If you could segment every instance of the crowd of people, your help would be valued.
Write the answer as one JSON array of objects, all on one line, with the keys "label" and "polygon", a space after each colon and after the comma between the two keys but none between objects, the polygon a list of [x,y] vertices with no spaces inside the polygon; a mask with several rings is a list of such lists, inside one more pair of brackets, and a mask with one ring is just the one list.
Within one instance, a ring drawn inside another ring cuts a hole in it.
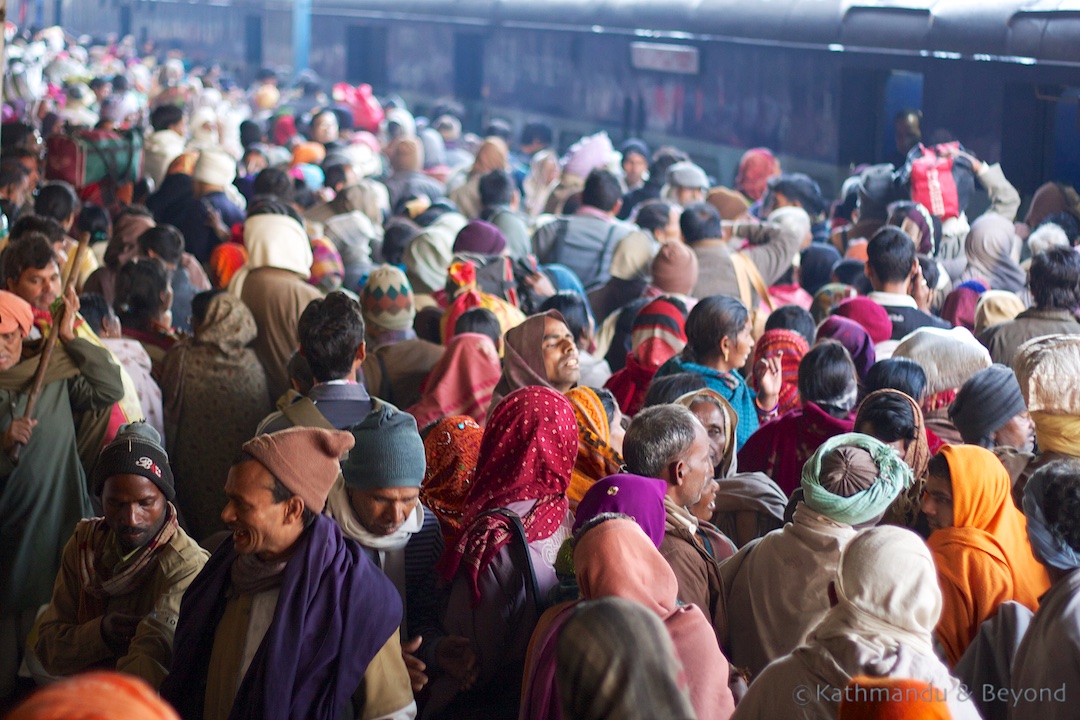
[{"label": "crowd of people", "polygon": [[[748,149],[730,183],[715,180],[679,148],[589,134],[558,154],[549,125],[492,120],[473,136],[453,101],[414,113],[403,100],[306,76],[292,88],[267,70],[245,91],[213,68],[188,68],[179,56],[142,57],[130,42],[82,46],[55,29],[13,45],[42,61],[46,93],[6,103],[0,155],[0,209],[7,224],[0,259],[0,701],[13,717],[432,719],[1070,718],[1080,690],[1080,197],[1072,187],[1050,182],[1023,199],[1000,169],[953,145],[941,150],[989,200],[979,214],[962,182],[954,211],[924,199],[902,167],[862,166],[832,199],[808,175],[786,172],[768,148]],[[78,187],[61,179],[72,137],[140,151],[140,171]]]}]

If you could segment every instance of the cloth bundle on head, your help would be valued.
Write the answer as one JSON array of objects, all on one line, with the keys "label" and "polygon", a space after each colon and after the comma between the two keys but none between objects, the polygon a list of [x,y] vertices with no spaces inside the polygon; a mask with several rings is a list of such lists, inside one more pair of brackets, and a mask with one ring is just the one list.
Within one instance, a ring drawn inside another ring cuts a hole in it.
[{"label": "cloth bundle on head", "polygon": [[652,278],[652,285],[662,292],[689,296],[697,283],[699,275],[699,266],[696,253],[682,242],[670,242],[663,245],[653,260],[651,268]]},{"label": "cloth bundle on head", "polygon": [[983,330],[1013,319],[1026,309],[1024,303],[1015,293],[1001,290],[988,290],[980,296],[975,309],[973,331],[975,335],[981,334]]},{"label": "cloth bundle on head", "polygon": [[720,215],[722,220],[733,221],[745,215],[749,211],[750,203],[742,193],[725,187],[716,187],[708,191],[706,202],[714,207]]},{"label": "cloth bundle on head", "polygon": [[1036,437],[1041,452],[1055,452],[1072,456],[1080,456],[1080,387],[1075,380],[1080,374],[1080,335],[1053,335],[1032,339],[1020,346],[1013,360],[1013,365],[1027,408],[1035,425]]},{"label": "cloth bundle on head", "polygon": [[757,201],[764,195],[769,179],[782,173],[780,163],[769,149],[761,147],[748,150],[744,153],[739,163],[735,182],[736,188],[752,201]]},{"label": "cloth bundle on head", "polygon": [[[750,366],[757,367],[760,360],[780,354],[782,382],[779,397],[778,414],[781,415],[799,406],[801,402],[798,389],[798,368],[803,358],[809,350],[809,346],[805,338],[796,331],[785,329],[774,329],[766,331],[756,342]],[[749,385],[758,392],[758,378],[752,373]]]},{"label": "cloth bundle on head", "polygon": [[[440,321],[440,335],[445,345],[454,337],[457,321],[465,313],[473,309],[482,308],[491,312],[498,321],[501,332],[505,333],[524,322],[526,317],[512,300],[517,300],[516,290],[510,289],[505,291],[507,299],[482,290],[478,282],[476,266],[472,260],[454,261],[448,268],[446,287],[446,296],[452,299]],[[508,282],[512,282],[512,272],[508,258],[500,258],[489,264],[486,269],[501,268],[506,273],[501,276]]]},{"label": "cloth bundle on head", "polygon": [[[1027,535],[1026,520],[1012,499],[1010,475],[997,457],[987,449],[971,445],[946,445],[940,452],[947,461],[951,483],[953,511],[953,526],[933,531],[927,542],[934,556],[942,586],[950,585],[966,599],[964,605],[944,613],[938,627],[938,638],[950,663],[955,664],[974,636],[979,623],[991,615],[1002,600],[1015,600],[1034,612],[1038,606],[1038,597],[1050,587],[1045,568],[1034,558]],[[1001,598],[1000,583],[992,583],[980,573],[972,573],[971,550],[979,551],[985,562],[1004,569],[1012,589],[1012,597]],[[975,608],[980,615],[972,628],[969,608]]]},{"label": "cloth bundle on head", "polygon": [[979,290],[970,286],[966,283],[956,288],[947,295],[941,308],[941,317],[955,327],[963,327],[970,331],[975,332],[975,312],[980,298],[985,289]]},{"label": "cloth bundle on head", "polygon": [[570,147],[562,163],[564,173],[583,179],[587,177],[592,170],[605,167],[610,163],[615,154],[613,146],[606,132],[601,132],[590,136],[583,137]]},{"label": "cloth bundle on head", "polygon": [[482,220],[472,220],[458,232],[453,247],[454,253],[469,253],[490,256],[494,256],[502,254],[506,247],[506,237],[498,227]]},{"label": "cloth bundle on head", "polygon": [[622,465],[622,457],[609,443],[611,434],[609,422],[600,398],[593,389],[586,387],[575,387],[565,394],[573,408],[579,434],[578,451],[567,495],[572,512],[591,486],[597,481],[619,471]]},{"label": "cloth bundle on head", "polygon": [[145,422],[136,422],[121,426],[114,440],[103,448],[91,474],[90,485],[95,496],[100,496],[108,479],[117,475],[140,475],[155,484],[169,502],[175,498],[174,480],[168,457],[157,431]]},{"label": "cloth bundle on head", "polygon": [[1011,221],[995,213],[987,212],[973,222],[965,240],[965,251],[969,265],[962,275],[962,279],[982,279],[988,281],[991,289],[1019,292],[1023,290],[1026,282],[1026,273],[1018,265],[1022,243]]},{"label": "cloth bundle on head", "polygon": [[404,272],[395,266],[384,264],[370,273],[362,291],[360,301],[362,312],[365,322],[383,329],[395,331],[411,329],[415,318],[415,300],[411,286]]},{"label": "cloth bundle on head", "polygon": [[306,508],[317,514],[322,512],[328,495],[340,471],[340,458],[355,445],[353,435],[347,432],[325,430],[321,428],[294,427],[274,433],[259,435],[243,444],[242,451],[261,463],[275,478],[291,492],[303,499]]},{"label": "cloth bundle on head", "polygon": [[[830,282],[820,288],[814,295],[810,311],[815,322],[819,323],[834,311],[837,306],[845,300],[858,297],[858,292],[855,287],[842,283]],[[872,332],[871,337],[875,337]]]},{"label": "cloth bundle on head", "polygon": [[1026,409],[1020,386],[1012,369],[1004,365],[996,363],[976,373],[963,384],[949,409],[949,416],[959,431],[965,443],[993,447],[992,434]]},{"label": "cloth bundle on head", "polygon": [[380,403],[364,420],[350,428],[355,443],[340,468],[347,488],[370,490],[385,488],[420,487],[425,475],[425,464],[423,443],[417,430],[416,420],[410,414],[395,410],[385,403]]},{"label": "cloth bundle on head", "polygon": [[952,716],[946,701],[947,693],[927,682],[905,678],[857,676],[850,681],[841,700],[837,720],[950,720]]},{"label": "cloth bundle on head", "polygon": [[19,330],[23,338],[28,337],[34,322],[33,310],[29,303],[16,294],[0,289],[0,333],[6,334]]},{"label": "cloth bundle on head", "polygon": [[938,393],[957,390],[975,373],[990,366],[992,362],[988,351],[964,328],[944,329],[925,327],[916,330],[905,337],[893,352],[893,357],[911,359],[923,367],[927,377],[926,395],[928,400]]},{"label": "cloth bundle on head", "polygon": [[480,516],[488,510],[505,507],[517,501],[536,500],[535,505],[521,517],[528,543],[546,539],[555,533],[567,518],[568,506],[566,495],[578,447],[577,425],[570,402],[553,388],[533,385],[519,388],[507,396],[492,410],[480,447],[476,469],[463,523],[464,528],[456,544],[447,547],[437,567],[444,580],[452,581],[460,569],[466,573],[474,606],[480,600],[479,575],[512,538],[509,520],[499,515]]},{"label": "cloth bundle on head", "polygon": [[192,177],[195,182],[202,182],[208,185],[224,188],[231,184],[236,176],[236,161],[232,156],[220,149],[204,149],[200,153],[192,172]]},{"label": "cloth bundle on head", "polygon": [[620,473],[598,480],[586,493],[576,509],[573,530],[576,534],[587,522],[604,513],[617,513],[627,515],[637,523],[658,549],[664,536],[666,512],[663,506],[667,485],[663,480],[624,473]]},{"label": "cloth bundle on head", "polygon": [[420,493],[420,499],[423,505],[434,513],[438,519],[447,545],[451,545],[462,528],[462,521],[477,462],[483,430],[471,417],[456,415],[442,418],[432,427],[424,441],[426,470]]},{"label": "cloth bundle on head", "polygon": [[874,344],[869,333],[860,323],[837,314],[826,318],[818,328],[817,335],[818,339],[834,339],[846,348],[853,362],[859,379],[863,380],[870,369],[877,361]]},{"label": "cloth bundle on head", "polygon": [[[448,228],[437,223],[439,226],[429,226],[413,238],[406,247],[403,257],[407,275],[416,293],[431,294],[443,289],[447,281],[448,270],[453,258],[453,243],[458,227]],[[452,233],[446,230],[453,229]]]},{"label": "cloth bundle on head", "polygon": [[231,277],[228,290],[235,295],[242,298],[243,286],[250,271],[266,267],[288,270],[306,279],[310,276],[313,255],[309,239],[302,225],[290,216],[275,214],[261,214],[246,218],[244,225],[244,245],[248,254],[248,262]]},{"label": "cloth bundle on head", "polygon": [[550,310],[540,314],[529,316],[524,322],[505,333],[502,375],[493,392],[492,403],[496,404],[515,390],[529,386],[551,387],[544,362],[542,347],[546,320],[550,318],[565,323],[565,318],[558,311]]},{"label": "cloth bundle on head", "polygon": [[683,350],[687,341],[685,330],[686,317],[682,309],[670,299],[660,298],[642,307],[635,318],[631,334],[631,350],[627,355],[625,367],[611,376],[605,385],[614,395],[623,413],[634,416],[641,408],[649,385],[660,366]]},{"label": "cloth bundle on head", "polygon": [[893,331],[892,322],[886,310],[879,304],[865,297],[853,297],[842,301],[833,307],[833,314],[852,320],[862,326],[869,334],[871,339],[875,345],[890,340]]},{"label": "cloth bundle on head", "polygon": [[310,241],[312,252],[312,264],[307,282],[327,293],[341,288],[345,273],[344,264],[340,253],[332,241],[324,237],[317,237]]},{"label": "cloth bundle on head", "polygon": [[211,253],[209,264],[210,276],[215,288],[220,289],[227,288],[233,276],[248,260],[248,253],[244,246],[235,242],[226,242],[217,246]]},{"label": "cloth bundle on head", "polygon": [[1080,551],[1070,545],[1055,528],[1050,527],[1044,512],[1044,508],[1047,486],[1053,476],[1052,470],[1059,465],[1065,465],[1068,471],[1075,477],[1080,476],[1080,462],[1074,459],[1054,461],[1051,465],[1041,468],[1032,474],[1025,485],[1022,504],[1027,526],[1027,533],[1031,545],[1043,562],[1059,570],[1069,572],[1080,568]]},{"label": "cloth bundle on head", "polygon": [[42,687],[5,717],[9,720],[136,720],[180,720],[180,716],[143,680],[130,674],[108,671],[95,671],[63,679],[58,682]]},{"label": "cloth bundle on head", "polygon": [[895,498],[912,483],[912,472],[891,447],[869,436],[858,433],[846,433],[829,439],[822,444],[803,468],[801,483],[807,507],[838,522],[850,525],[866,523],[883,515]]},{"label": "cloth bundle on head", "polygon": [[839,251],[831,245],[815,243],[801,251],[799,266],[799,279],[801,287],[806,290],[809,294],[814,295],[831,281],[832,268],[841,258]]}]

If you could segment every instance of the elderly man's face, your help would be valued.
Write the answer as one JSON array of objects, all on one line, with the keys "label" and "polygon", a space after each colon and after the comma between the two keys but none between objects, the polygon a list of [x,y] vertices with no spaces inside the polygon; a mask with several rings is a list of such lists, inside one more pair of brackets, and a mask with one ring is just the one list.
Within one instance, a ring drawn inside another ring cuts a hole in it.
[{"label": "elderly man's face", "polygon": [[23,337],[21,332],[18,328],[11,332],[0,334],[0,372],[8,370],[20,362],[23,344]]},{"label": "elderly man's face", "polygon": [[109,477],[104,484],[101,499],[105,519],[108,526],[116,535],[119,543],[125,552],[131,552],[144,546],[156,536],[163,526],[166,516],[166,499],[160,489],[145,476],[132,474],[120,474]]},{"label": "elderly man's face", "polygon": [[378,536],[389,536],[401,528],[418,504],[419,494],[419,487],[396,487],[365,490],[349,488],[348,494],[352,508],[363,526],[371,533]]},{"label": "elderly man's face", "polygon": [[273,492],[275,481],[269,470],[259,462],[253,460],[234,465],[230,470],[225,486],[225,493],[228,501],[221,515],[222,520],[231,532],[236,552],[242,554],[255,554],[264,560],[279,557],[289,550],[303,529],[296,507],[298,501],[302,507],[302,501],[294,497],[289,500],[276,501]]}]

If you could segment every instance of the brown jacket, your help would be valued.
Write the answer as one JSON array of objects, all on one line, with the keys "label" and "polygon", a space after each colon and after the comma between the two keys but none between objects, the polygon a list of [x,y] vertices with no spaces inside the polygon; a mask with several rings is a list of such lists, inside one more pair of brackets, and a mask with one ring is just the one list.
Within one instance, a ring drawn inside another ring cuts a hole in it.
[{"label": "brown jacket", "polygon": [[[77,621],[82,593],[80,574],[79,545],[88,541],[93,527],[90,523],[81,523],[65,546],[51,601],[38,621],[35,650],[46,671],[54,675],[69,675],[92,668],[108,668],[138,676],[157,689],[167,675],[172,659],[173,638],[184,592],[210,556],[179,527],[168,544],[156,552],[155,567],[146,571],[141,586],[137,591],[107,599],[105,612],[143,616],[125,655],[117,657],[102,638],[100,616],[82,624]],[[134,558],[123,559],[115,538],[109,538],[98,566],[112,568],[113,574],[120,571]]]},{"label": "brown jacket", "polygon": [[400,408],[410,407],[421,399],[421,385],[445,351],[444,347],[419,338],[415,338],[388,345],[384,345],[368,353],[361,367],[365,386],[370,394]]},{"label": "brown jacket", "polygon": [[1042,310],[1031,308],[1021,313],[1014,319],[988,328],[979,335],[978,339],[989,351],[993,362],[1004,364],[1011,367],[1013,358],[1020,345],[1033,338],[1053,334],[1080,334],[1080,321],[1075,314],[1064,310]]}]

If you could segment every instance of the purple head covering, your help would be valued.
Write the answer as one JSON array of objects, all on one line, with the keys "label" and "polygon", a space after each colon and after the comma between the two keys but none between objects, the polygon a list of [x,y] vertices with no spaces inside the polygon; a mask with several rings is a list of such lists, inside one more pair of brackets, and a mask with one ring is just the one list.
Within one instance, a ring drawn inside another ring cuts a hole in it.
[{"label": "purple head covering", "polygon": [[980,291],[972,288],[970,281],[956,288],[946,296],[941,311],[941,317],[955,327],[963,327],[973,332],[975,327],[975,310],[981,295],[985,290]]},{"label": "purple head covering", "polygon": [[493,224],[480,220],[472,220],[459,231],[453,246],[453,252],[460,252],[494,256],[502,253],[506,247],[506,239],[501,230]]},{"label": "purple head covering", "polygon": [[665,530],[665,519],[664,498],[668,484],[661,480],[630,474],[616,474],[598,481],[586,492],[577,509],[573,529],[575,533],[590,520],[604,513],[621,513],[633,518],[659,549]]},{"label": "purple head covering", "polygon": [[817,336],[819,340],[825,338],[836,340],[847,349],[851,357],[860,380],[864,379],[869,369],[876,363],[876,356],[874,344],[869,334],[863,326],[852,320],[842,316],[832,315],[824,320],[818,328]]}]

